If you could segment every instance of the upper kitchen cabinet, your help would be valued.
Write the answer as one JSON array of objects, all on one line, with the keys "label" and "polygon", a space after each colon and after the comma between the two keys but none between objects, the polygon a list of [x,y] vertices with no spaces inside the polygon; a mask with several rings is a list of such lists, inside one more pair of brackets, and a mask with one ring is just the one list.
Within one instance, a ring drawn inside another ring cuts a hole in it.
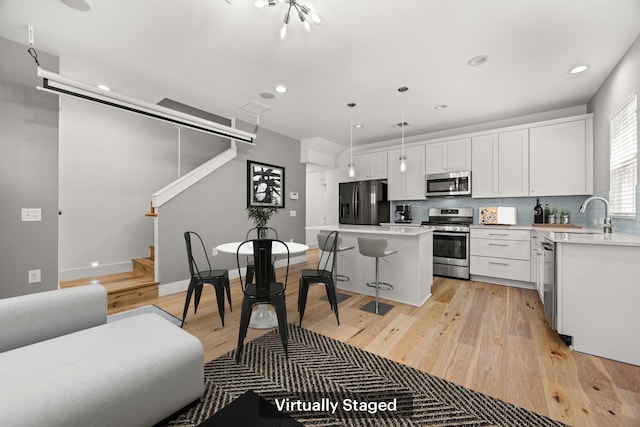
[{"label": "upper kitchen cabinet", "polygon": [[511,197],[529,196],[529,148],[528,129],[477,136],[472,138],[472,197],[478,198]]},{"label": "upper kitchen cabinet", "polygon": [[465,138],[456,140],[441,142],[426,144],[426,174],[467,171],[471,170],[471,138]]},{"label": "upper kitchen cabinet", "polygon": [[355,164],[356,174],[353,180],[385,179],[387,178],[387,152],[385,151],[359,155],[352,158]]},{"label": "upper kitchen cabinet", "polygon": [[593,154],[592,118],[530,128],[530,196],[552,196],[589,194],[593,192]]},{"label": "upper kitchen cabinet", "polygon": [[403,173],[399,171],[399,158],[402,153],[401,149],[388,150],[388,200],[417,200],[425,198],[425,145],[405,147],[405,155],[407,159],[407,170]]}]

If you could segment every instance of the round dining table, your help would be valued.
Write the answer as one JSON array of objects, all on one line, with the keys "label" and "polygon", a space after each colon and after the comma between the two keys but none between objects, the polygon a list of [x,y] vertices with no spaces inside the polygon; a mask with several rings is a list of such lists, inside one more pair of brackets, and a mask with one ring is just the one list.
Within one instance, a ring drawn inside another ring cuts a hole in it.
[{"label": "round dining table", "polygon": [[[277,327],[278,323],[275,311],[268,309],[268,304],[259,304],[258,309],[253,311],[250,322],[249,327],[257,329],[268,329]],[[287,255],[287,248],[290,255],[306,252],[309,248],[306,244],[291,242],[274,242],[272,248],[272,254],[275,256]],[[238,241],[220,244],[215,248],[220,252],[232,254],[238,254],[244,256],[253,256],[253,246],[250,242],[240,247],[243,242]]]}]

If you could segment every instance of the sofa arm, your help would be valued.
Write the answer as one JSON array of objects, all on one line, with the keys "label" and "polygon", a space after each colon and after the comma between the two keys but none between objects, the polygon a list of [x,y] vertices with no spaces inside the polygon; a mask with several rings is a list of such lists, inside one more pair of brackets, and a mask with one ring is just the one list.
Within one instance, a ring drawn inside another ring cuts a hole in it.
[{"label": "sofa arm", "polygon": [[0,353],[6,351],[107,323],[107,294],[105,288],[99,285],[87,285],[3,299],[0,299]]}]

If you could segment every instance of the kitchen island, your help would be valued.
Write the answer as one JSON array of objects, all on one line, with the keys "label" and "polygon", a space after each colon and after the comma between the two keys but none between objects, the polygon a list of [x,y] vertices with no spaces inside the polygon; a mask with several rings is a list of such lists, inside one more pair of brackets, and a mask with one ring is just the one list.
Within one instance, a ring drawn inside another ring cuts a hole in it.
[{"label": "kitchen island", "polygon": [[337,264],[338,273],[349,277],[349,281],[340,281],[336,284],[337,288],[368,295],[375,295],[375,289],[367,286],[366,283],[375,281],[375,259],[361,255],[358,250],[357,237],[364,237],[386,238],[388,242],[387,250],[394,250],[398,253],[380,259],[380,280],[392,284],[393,290],[380,290],[380,298],[417,306],[423,305],[431,295],[431,286],[433,281],[432,242],[432,229],[427,227],[379,226],[349,225],[308,226],[306,230],[327,231],[338,231],[342,239],[342,246],[353,246],[355,249],[339,252]]}]

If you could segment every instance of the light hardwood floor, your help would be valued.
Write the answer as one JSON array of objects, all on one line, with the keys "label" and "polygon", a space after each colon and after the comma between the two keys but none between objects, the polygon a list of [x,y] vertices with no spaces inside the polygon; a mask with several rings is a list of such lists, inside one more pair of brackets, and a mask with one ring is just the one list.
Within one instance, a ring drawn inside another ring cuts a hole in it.
[{"label": "light hardwood floor", "polygon": [[[324,293],[324,286],[315,285],[310,288],[303,327],[360,348],[574,426],[640,426],[640,367],[573,352],[566,347],[562,341],[546,324],[540,302],[535,291],[453,279],[435,278],[430,300],[420,308],[396,303],[395,308],[383,317],[358,310],[371,298],[355,294],[340,304],[340,326],[336,321],[327,301],[319,300]],[[185,329],[200,339],[205,350],[205,363],[236,348],[241,295],[238,281],[232,281],[233,313],[227,310],[224,329],[218,316],[213,287],[206,285],[197,315],[190,309]],[[317,263],[317,250],[309,250],[307,264],[294,265],[290,271],[287,290],[288,321],[298,325],[297,294],[299,271]],[[181,318],[185,292],[159,298],[155,304]],[[253,339],[269,331],[250,329],[246,341]],[[280,268],[278,274],[281,281],[283,272]]]}]

